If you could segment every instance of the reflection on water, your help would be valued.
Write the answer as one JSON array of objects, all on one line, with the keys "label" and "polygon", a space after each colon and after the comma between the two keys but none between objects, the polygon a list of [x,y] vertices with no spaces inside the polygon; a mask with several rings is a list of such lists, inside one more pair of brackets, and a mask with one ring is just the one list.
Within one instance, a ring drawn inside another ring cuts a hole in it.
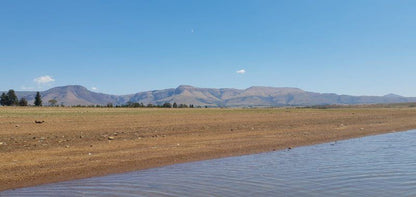
[{"label": "reflection on water", "polygon": [[128,173],[64,182],[14,190],[4,191],[0,196],[416,196],[416,129],[412,131],[373,136],[312,146],[295,148],[290,150],[197,162],[176,165]]}]

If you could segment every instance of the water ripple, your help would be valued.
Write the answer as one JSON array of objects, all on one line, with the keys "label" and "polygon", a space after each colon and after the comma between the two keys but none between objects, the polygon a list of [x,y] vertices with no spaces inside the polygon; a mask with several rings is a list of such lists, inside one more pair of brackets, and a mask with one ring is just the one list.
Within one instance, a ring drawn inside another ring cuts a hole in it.
[{"label": "water ripple", "polygon": [[51,184],[2,192],[0,196],[142,196],[286,196],[416,196],[416,130],[405,132],[393,133],[312,146],[295,148],[289,151],[282,151],[182,164],[128,173]]}]

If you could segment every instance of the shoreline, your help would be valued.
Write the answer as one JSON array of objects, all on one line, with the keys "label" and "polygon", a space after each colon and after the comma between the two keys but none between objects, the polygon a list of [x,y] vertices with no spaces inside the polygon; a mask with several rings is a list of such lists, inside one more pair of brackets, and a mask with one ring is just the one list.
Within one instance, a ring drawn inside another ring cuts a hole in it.
[{"label": "shoreline", "polygon": [[[154,109],[44,109],[38,110],[14,108],[0,108],[0,142],[4,142],[0,147],[0,191],[57,182],[160,167],[174,164],[259,153],[285,149],[289,147],[297,147],[380,134],[415,129],[416,109],[408,108],[371,108],[367,109],[357,108],[321,110],[323,109],[182,109],[178,110]],[[45,120],[44,124],[33,124],[33,119]]]}]

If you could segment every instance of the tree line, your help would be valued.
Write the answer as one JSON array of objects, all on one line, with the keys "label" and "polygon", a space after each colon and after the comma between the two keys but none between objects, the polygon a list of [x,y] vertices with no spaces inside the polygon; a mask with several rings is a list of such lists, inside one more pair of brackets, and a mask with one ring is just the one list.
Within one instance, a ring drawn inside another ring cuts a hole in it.
[{"label": "tree line", "polygon": [[[0,105],[5,106],[28,106],[28,101],[24,98],[22,98],[19,100],[14,90],[12,89],[10,89],[7,93],[3,92],[0,98]],[[37,92],[35,96],[34,106],[42,106],[42,101],[41,96],[39,92]]]},{"label": "tree line", "polygon": [[114,105],[111,103],[109,103],[105,105],[98,105],[100,104],[94,105],[74,105],[70,107],[86,107],[105,108],[114,108],[112,107],[119,108],[208,108],[208,106],[199,106],[201,105],[196,106],[192,104],[186,105],[188,104],[181,104],[173,103],[166,102],[162,104],[152,104],[150,103],[146,105],[142,103],[132,102],[127,102],[126,104],[122,105]]},{"label": "tree line", "polygon": [[[178,104],[175,102],[172,104],[168,102],[166,102],[160,105],[149,104],[145,105],[142,103],[132,102],[130,101],[126,103],[128,104],[122,105],[120,106],[122,107],[139,108],[150,107],[150,108],[154,107],[163,108],[192,108],[196,107],[192,104],[186,105],[188,104]],[[200,108],[202,107],[200,106],[196,106]]]},{"label": "tree line", "polygon": [[[123,105],[115,105],[114,107],[112,103],[108,103],[107,105],[76,105],[71,107],[113,107],[136,108],[202,108],[202,106],[195,106],[192,104],[186,105],[188,104],[177,104],[175,101],[172,105],[172,103],[166,102],[162,104],[152,104],[150,103],[146,105],[142,103],[132,102],[130,102],[130,101]],[[24,98],[18,99],[14,90],[10,89],[7,93],[3,92],[0,99],[0,105],[5,106],[28,106],[28,101]],[[35,99],[33,105],[36,106],[42,106],[42,101],[41,96],[39,92],[37,92],[35,96]],[[49,105],[52,106],[57,106],[57,101],[54,99],[48,101]],[[62,102],[61,106],[64,106]],[[208,106],[204,106],[205,109]]]}]

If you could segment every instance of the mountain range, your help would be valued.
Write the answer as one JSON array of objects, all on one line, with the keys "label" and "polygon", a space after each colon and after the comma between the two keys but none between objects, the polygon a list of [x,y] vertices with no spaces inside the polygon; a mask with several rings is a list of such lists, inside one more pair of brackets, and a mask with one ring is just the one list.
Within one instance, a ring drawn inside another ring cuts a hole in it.
[{"label": "mountain range", "polygon": [[[104,105],[111,103],[114,105],[122,105],[128,102],[134,102],[146,104],[162,104],[166,102],[182,104],[192,104],[196,106],[225,107],[251,107],[286,106],[304,106],[321,105],[338,104],[342,105],[365,104],[394,103],[416,102],[416,97],[405,97],[393,94],[389,94],[384,96],[359,96],[341,95],[330,93],[318,93],[305,91],[297,88],[277,87],[267,87],[255,86],[245,89],[241,89],[223,88],[219,89],[213,88],[200,88],[187,85],[182,85],[176,88],[140,92],[135,94],[123,95],[112,95],[93,92],[82,86],[76,85],[68,85],[70,86],[55,87],[45,91],[40,92],[44,105],[47,105],[49,100],[55,99],[58,104],[62,104],[67,106],[78,105]],[[17,91],[16,93],[19,98],[25,97],[30,103],[33,103],[36,92],[30,91]]]}]

